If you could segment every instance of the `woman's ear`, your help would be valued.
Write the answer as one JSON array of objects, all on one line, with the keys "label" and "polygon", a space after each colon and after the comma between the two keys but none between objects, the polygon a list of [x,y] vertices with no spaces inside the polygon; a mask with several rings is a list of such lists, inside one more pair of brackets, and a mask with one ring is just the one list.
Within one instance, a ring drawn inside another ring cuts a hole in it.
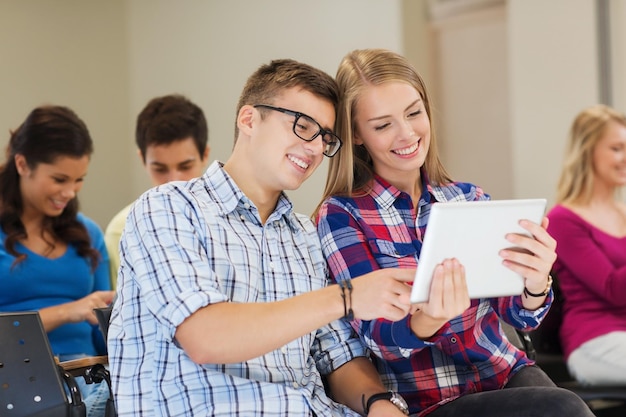
[{"label": "woman's ear", "polygon": [[21,154],[15,154],[14,159],[17,171],[20,176],[24,176],[28,174],[30,170],[27,163],[25,156]]},{"label": "woman's ear", "polygon": [[356,130],[353,135],[353,144],[356,145],[363,145],[363,141],[362,140],[359,136],[358,132]]}]

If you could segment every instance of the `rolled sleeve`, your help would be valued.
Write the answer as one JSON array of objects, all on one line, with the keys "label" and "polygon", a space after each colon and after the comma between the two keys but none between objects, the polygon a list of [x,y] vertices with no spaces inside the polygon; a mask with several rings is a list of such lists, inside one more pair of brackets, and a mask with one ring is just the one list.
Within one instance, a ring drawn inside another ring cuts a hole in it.
[{"label": "rolled sleeve", "polygon": [[220,292],[216,274],[211,268],[206,249],[201,247],[208,237],[198,235],[202,227],[196,227],[202,220],[185,200],[182,193],[162,193],[153,192],[144,195],[131,210],[124,232],[122,241],[123,263],[134,272],[134,278],[144,297],[145,305],[159,322],[168,328],[166,332],[172,338],[178,326],[195,311],[209,304],[226,301],[225,295]]},{"label": "rolled sleeve", "polygon": [[316,336],[312,349],[315,362],[318,369],[322,375],[327,375],[334,371],[354,358],[362,356],[366,356],[366,349],[358,338],[352,337],[352,330],[347,322],[343,320],[337,320],[319,329]]}]

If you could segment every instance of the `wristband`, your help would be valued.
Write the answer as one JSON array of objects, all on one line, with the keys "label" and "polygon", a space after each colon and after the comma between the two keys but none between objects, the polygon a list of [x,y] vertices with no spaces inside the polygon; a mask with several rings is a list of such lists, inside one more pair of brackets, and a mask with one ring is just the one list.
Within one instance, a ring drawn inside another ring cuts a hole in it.
[{"label": "wristband", "polygon": [[[342,280],[338,281],[338,285],[340,286],[341,290],[341,295],[343,300],[344,308],[344,319],[351,321],[354,319],[354,313],[352,309],[352,289],[353,289],[350,278],[346,280]],[[346,297],[346,289],[348,289],[348,294]]]},{"label": "wristband", "polygon": [[548,279],[547,284],[543,292],[541,293],[533,293],[529,291],[525,286],[524,291],[525,298],[526,297],[530,296],[533,297],[545,297],[549,292],[553,282],[553,279],[551,275],[548,275]]},{"label": "wristband", "polygon": [[366,417],[369,413],[370,408],[373,403],[380,400],[385,400],[389,401],[400,410],[403,414],[408,415],[409,411],[408,405],[404,399],[397,392],[389,391],[388,392],[380,393],[372,395],[366,402],[365,399],[365,394],[362,395],[362,402],[364,410]]}]

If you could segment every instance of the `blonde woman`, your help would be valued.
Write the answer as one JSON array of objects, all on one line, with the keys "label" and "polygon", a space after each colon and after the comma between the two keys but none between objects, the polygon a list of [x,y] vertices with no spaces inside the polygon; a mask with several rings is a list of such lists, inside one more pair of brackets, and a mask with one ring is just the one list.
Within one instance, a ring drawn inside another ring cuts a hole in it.
[{"label": "blonde woman", "polygon": [[549,232],[557,239],[557,260],[553,266],[563,294],[563,321],[560,334],[562,345],[570,371],[575,378],[584,384],[626,384],[626,206],[619,198],[619,192],[626,183],[626,116],[606,105],[596,105],[579,112],[571,127],[562,172],[558,186],[557,203],[547,215],[550,219]]},{"label": "blonde woman", "polygon": [[[335,129],[344,139],[344,147],[330,164],[324,199],[317,214],[318,232],[333,278],[338,281],[347,281],[372,271],[391,267],[418,268],[422,237],[427,230],[430,207],[437,202],[483,200],[489,198],[480,187],[467,183],[453,182],[439,160],[431,118],[429,99],[422,79],[405,58],[387,50],[372,49],[352,51],[341,62],[337,74],[341,98]],[[395,391],[405,399],[411,415],[448,416],[592,416],[591,412],[575,394],[559,388],[521,351],[508,342],[500,327],[500,318],[519,329],[531,330],[540,324],[552,300],[548,274],[555,258],[555,242],[541,225],[525,221],[520,224],[534,237],[507,236],[514,245],[527,249],[528,253],[505,251],[501,253],[504,264],[525,278],[526,295],[488,299],[469,300],[463,267],[456,259],[446,260],[435,270],[428,303],[416,304],[411,313],[399,320],[353,320],[352,325],[368,348],[388,390]],[[368,411],[380,403],[371,399],[363,399]]]}]

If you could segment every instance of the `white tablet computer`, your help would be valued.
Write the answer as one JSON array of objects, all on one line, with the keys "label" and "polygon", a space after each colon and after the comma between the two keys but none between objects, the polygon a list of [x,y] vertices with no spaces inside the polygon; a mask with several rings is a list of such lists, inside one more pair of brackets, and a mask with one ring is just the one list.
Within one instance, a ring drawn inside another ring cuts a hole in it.
[{"label": "white tablet computer", "polygon": [[418,263],[417,271],[413,284],[411,298],[412,303],[424,302],[428,300],[431,281],[435,266],[447,258],[456,258],[465,266],[469,295],[471,299],[516,295],[523,293],[524,283],[523,278],[502,264],[503,260],[498,254],[501,249],[513,247],[511,243],[504,238],[507,233],[519,233],[528,235],[527,231],[518,225],[520,219],[527,219],[540,224],[544,216],[547,203],[545,199],[519,199],[515,200],[503,200],[435,203],[432,207]]}]

